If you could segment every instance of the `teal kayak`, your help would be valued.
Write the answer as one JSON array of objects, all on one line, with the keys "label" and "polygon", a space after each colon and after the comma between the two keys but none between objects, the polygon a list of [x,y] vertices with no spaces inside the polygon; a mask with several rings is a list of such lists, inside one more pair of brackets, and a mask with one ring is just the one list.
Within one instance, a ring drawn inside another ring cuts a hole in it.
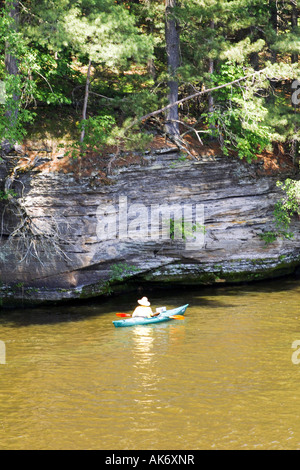
[{"label": "teal kayak", "polygon": [[186,310],[189,304],[182,306],[175,309],[169,310],[159,314],[158,316],[149,318],[143,317],[136,317],[132,318],[113,321],[114,327],[127,327],[139,325],[157,324],[158,323],[171,321],[173,320],[172,316],[177,315],[184,315]]}]

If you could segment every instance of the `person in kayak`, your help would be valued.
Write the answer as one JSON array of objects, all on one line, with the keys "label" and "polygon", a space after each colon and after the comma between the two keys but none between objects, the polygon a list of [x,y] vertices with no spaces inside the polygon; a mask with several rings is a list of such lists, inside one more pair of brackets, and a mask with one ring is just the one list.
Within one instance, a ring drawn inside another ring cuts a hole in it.
[{"label": "person in kayak", "polygon": [[147,297],[143,297],[142,299],[138,300],[138,302],[139,306],[135,309],[132,315],[133,319],[135,317],[141,317],[152,318],[150,317],[157,315],[155,314],[154,314],[150,306],[151,305]]}]

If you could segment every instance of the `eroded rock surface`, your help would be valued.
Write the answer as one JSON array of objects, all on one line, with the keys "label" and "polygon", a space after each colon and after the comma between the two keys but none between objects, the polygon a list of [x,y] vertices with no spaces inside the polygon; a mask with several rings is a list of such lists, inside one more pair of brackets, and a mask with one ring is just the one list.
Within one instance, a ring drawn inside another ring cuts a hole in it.
[{"label": "eroded rock surface", "polygon": [[[282,195],[276,184],[278,177],[266,176],[258,177],[253,169],[234,159],[218,157],[196,161],[178,159],[178,153],[170,151],[146,155],[143,160],[143,166],[134,164],[117,169],[105,183],[86,177],[79,181],[71,174],[44,172],[38,166],[29,172],[18,172],[11,188],[15,192],[31,224],[32,245],[26,239],[26,231],[19,214],[7,201],[1,201],[2,235],[0,243],[0,292],[3,306],[18,302],[31,303],[92,297],[149,283],[159,286],[212,284],[266,279],[291,273],[300,265],[300,241],[299,220],[295,219],[291,228],[295,235],[294,240],[279,240],[267,246],[258,234],[274,229],[273,214],[274,204]],[[179,216],[172,222],[169,236],[165,240],[159,239],[159,234],[151,222],[154,206],[163,205],[171,210],[161,216],[161,222],[170,222],[173,207],[186,207],[185,222],[190,218],[191,224],[184,227],[184,234],[180,236]],[[204,218],[205,233],[202,240],[203,228],[196,216],[196,208],[204,207]],[[8,174],[7,161],[0,164],[0,179],[4,182]],[[7,236],[16,230],[15,237],[10,242]],[[110,213],[110,220],[105,215],[105,209]],[[122,223],[126,212],[127,225]]]}]

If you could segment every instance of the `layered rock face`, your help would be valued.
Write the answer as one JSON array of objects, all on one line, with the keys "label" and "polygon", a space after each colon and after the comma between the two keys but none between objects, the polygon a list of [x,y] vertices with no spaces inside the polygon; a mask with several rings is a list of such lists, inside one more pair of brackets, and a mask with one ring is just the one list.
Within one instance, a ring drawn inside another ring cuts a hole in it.
[{"label": "layered rock face", "polygon": [[[293,273],[300,264],[300,241],[299,220],[294,220],[291,229],[296,236],[291,240],[279,240],[267,246],[259,235],[274,228],[273,213],[274,205],[282,194],[275,184],[279,177],[263,176],[258,177],[253,169],[234,159],[219,157],[195,161],[179,158],[177,152],[168,150],[143,157],[143,165],[120,166],[105,182],[86,177],[79,181],[71,174],[45,172],[38,167],[30,172],[17,172],[10,191],[18,194],[21,210],[9,201],[1,201],[2,237],[0,241],[0,295],[3,306],[19,303],[30,304],[92,297],[150,284],[154,286],[199,285],[267,279]],[[4,181],[8,170],[5,162],[0,165],[0,178]]]}]

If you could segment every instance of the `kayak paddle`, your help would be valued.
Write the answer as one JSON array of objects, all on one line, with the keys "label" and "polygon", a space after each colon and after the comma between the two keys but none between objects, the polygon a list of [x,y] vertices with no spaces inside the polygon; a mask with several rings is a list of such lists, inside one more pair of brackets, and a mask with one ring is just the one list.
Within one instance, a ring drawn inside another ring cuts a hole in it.
[{"label": "kayak paddle", "polygon": [[184,316],[180,315],[175,315],[168,317],[170,318],[179,320],[183,320],[186,318]]},{"label": "kayak paddle", "polygon": [[131,317],[131,314],[121,313],[120,313],[115,314],[119,317]]}]

